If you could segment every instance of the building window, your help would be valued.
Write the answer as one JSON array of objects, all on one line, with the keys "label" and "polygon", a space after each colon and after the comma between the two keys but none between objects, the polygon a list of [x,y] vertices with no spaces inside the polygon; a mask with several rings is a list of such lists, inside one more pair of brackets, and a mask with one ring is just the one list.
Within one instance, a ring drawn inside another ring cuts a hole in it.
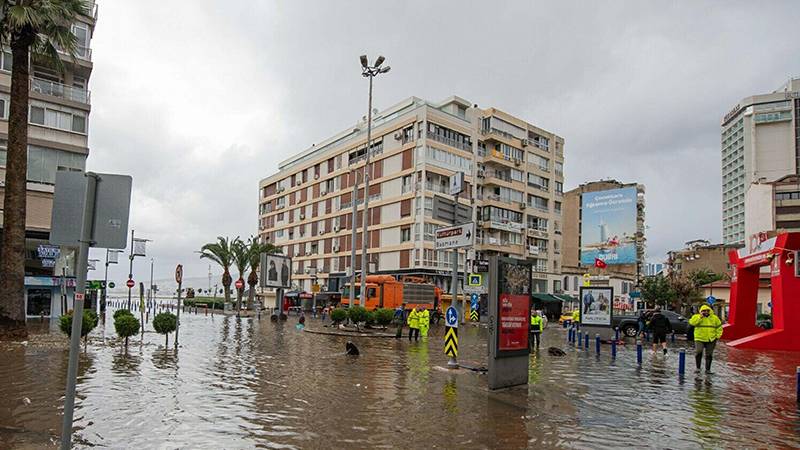
[{"label": "building window", "polygon": [[[85,171],[86,159],[86,155],[60,150],[28,145],[28,154],[27,181],[45,184],[54,184],[57,170],[81,171]],[[7,158],[7,141],[3,140],[0,143],[0,166],[5,166]]]},{"label": "building window", "polygon": [[558,194],[563,194],[563,183],[561,182],[556,181],[555,184],[555,192]]},{"label": "building window", "polygon": [[69,108],[51,106],[37,103],[31,104],[29,118],[30,123],[58,129],[68,131],[84,134],[86,133],[86,118],[85,113],[72,110]]},{"label": "building window", "polygon": [[401,228],[400,232],[401,236],[401,242],[409,242],[411,239],[411,231],[410,227],[403,227],[405,228]]}]

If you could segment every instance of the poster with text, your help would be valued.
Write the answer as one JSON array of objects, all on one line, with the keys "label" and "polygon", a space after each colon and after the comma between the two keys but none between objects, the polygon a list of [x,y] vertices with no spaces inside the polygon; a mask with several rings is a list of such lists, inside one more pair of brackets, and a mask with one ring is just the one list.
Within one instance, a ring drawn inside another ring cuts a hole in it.
[{"label": "poster with text", "polygon": [[528,348],[528,342],[530,299],[530,295],[521,295],[501,294],[499,301],[499,345],[498,349],[501,351],[511,351],[524,350]]},{"label": "poster with text", "polygon": [[609,287],[581,287],[580,292],[580,323],[583,325],[590,325],[611,326],[612,316],[613,288]]},{"label": "poster with text", "polygon": [[633,187],[583,193],[581,197],[581,235],[580,264],[590,266],[595,265],[596,260],[600,260],[609,265],[630,264],[635,264],[637,256],[636,240],[637,222],[637,189]]}]

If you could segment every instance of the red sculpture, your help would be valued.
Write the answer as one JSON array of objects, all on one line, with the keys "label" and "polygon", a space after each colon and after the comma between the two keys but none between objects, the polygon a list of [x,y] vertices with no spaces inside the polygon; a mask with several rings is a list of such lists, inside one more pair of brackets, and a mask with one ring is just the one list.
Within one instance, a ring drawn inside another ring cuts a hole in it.
[{"label": "red sculpture", "polygon": [[[800,233],[783,233],[771,238],[763,233],[753,237],[745,248],[728,253],[732,268],[728,322],[724,327],[723,339],[729,340],[728,345],[739,348],[800,351],[800,276],[797,259],[800,248]],[[772,298],[773,328],[767,331],[757,327],[755,322],[760,269],[765,266],[770,266]]]}]

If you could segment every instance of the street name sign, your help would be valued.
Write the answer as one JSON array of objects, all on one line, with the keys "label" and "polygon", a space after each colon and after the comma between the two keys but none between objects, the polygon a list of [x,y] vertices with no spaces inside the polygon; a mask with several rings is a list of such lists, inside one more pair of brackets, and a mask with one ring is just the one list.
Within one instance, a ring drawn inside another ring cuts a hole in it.
[{"label": "street name sign", "polygon": [[438,250],[450,249],[466,247],[470,247],[474,245],[474,222],[464,224],[440,228],[436,230],[436,235],[435,248]]}]

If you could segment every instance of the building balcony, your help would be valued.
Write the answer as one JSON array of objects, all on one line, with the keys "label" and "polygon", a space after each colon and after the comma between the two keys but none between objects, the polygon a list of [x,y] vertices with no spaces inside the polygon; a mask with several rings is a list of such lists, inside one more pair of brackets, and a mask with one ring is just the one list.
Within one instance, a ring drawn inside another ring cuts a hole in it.
[{"label": "building balcony", "polygon": [[493,229],[512,232],[521,233],[523,229],[523,227],[521,223],[512,222],[507,220],[484,220],[480,222],[481,228],[486,229]]},{"label": "building balcony", "polygon": [[30,88],[31,92],[42,94],[76,102],[87,104],[90,104],[90,93],[88,90],[70,86],[47,80],[36,78],[31,78],[30,83]]},{"label": "building balcony", "polygon": [[536,229],[529,226],[526,230],[527,234],[527,236],[534,237],[542,238],[544,239],[548,238],[548,232],[545,230]]},{"label": "building balcony", "polygon": [[462,141],[458,141],[454,139],[439,135],[435,133],[428,131],[426,137],[433,140],[458,149],[464,151],[472,153],[472,146],[470,143],[466,143]]}]

